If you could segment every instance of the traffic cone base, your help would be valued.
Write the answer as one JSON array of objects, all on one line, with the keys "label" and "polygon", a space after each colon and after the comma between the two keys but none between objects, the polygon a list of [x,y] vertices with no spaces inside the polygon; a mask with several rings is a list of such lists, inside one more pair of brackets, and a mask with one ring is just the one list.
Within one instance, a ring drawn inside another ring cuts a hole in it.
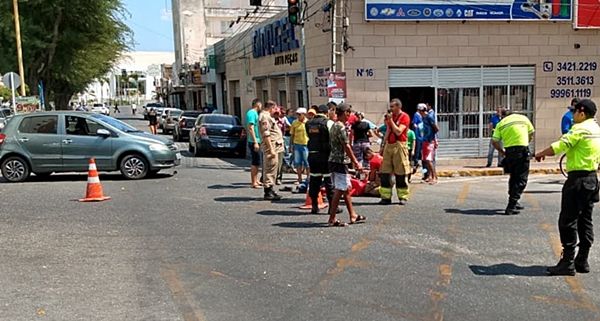
[{"label": "traffic cone base", "polygon": [[[301,209],[312,209],[312,201],[307,191],[306,197],[305,204],[299,207]],[[323,201],[322,193],[320,192],[318,196],[318,207],[319,209],[323,209],[328,207],[328,204],[325,204]]]},{"label": "traffic cone base", "polygon": [[108,200],[112,198],[103,195],[103,191],[102,186],[100,182],[94,158],[91,158],[89,162],[89,170],[87,184],[86,193],[86,197],[78,200],[81,202],[98,202]]}]

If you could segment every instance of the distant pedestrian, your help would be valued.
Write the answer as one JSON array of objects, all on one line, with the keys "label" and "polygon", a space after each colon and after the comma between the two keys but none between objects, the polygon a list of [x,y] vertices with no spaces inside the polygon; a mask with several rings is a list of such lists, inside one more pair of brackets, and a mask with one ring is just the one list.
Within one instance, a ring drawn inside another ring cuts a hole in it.
[{"label": "distant pedestrian", "polygon": [[435,158],[438,145],[437,136],[439,129],[434,117],[431,112],[427,110],[427,108],[420,107],[418,111],[422,117],[423,125],[422,148],[422,154],[421,156],[423,165],[427,170],[427,179],[424,181],[431,184],[437,183],[437,175],[435,165]]},{"label": "distant pedestrian", "polygon": [[158,118],[156,110],[153,108],[152,107],[148,113],[149,127],[152,134],[156,135],[157,133]]},{"label": "distant pedestrian", "polygon": [[[498,107],[495,114],[491,116],[490,121],[488,124],[488,128],[490,132],[490,137],[492,137],[495,129],[497,125],[501,120],[502,118],[506,116],[506,109],[502,108],[503,107]],[[494,153],[495,152],[495,148],[493,144],[493,140],[494,139],[490,138],[489,146],[488,150],[486,167],[491,167]],[[498,166],[501,166],[502,161],[502,157],[498,153]],[[502,142],[498,142],[501,146]]]},{"label": "distant pedestrian", "polygon": [[368,122],[364,121],[364,115],[358,111],[356,114],[357,119],[351,126],[352,133],[351,137],[353,137],[352,146],[353,152],[357,159],[360,164],[364,167],[368,165],[368,163],[365,164],[364,154],[367,148],[370,148],[370,138],[374,135],[371,130],[370,126]]},{"label": "distant pedestrian", "polygon": [[[559,214],[558,227],[563,250],[562,257],[556,266],[548,268],[548,274],[553,275],[575,275],[575,273],[589,273],[590,269],[588,261],[589,253],[594,237],[592,218],[594,204],[600,200],[597,170],[599,165],[600,145],[600,128],[594,118],[597,112],[596,104],[587,98],[576,103],[573,112],[574,124],[567,133],[549,147],[535,155],[537,161],[542,161],[547,156],[552,156],[566,153],[568,177],[562,189],[561,209]],[[576,257],[575,252],[577,245],[579,248]]]},{"label": "distant pedestrian", "polygon": [[[526,187],[528,179],[530,163],[528,146],[533,136],[534,128],[531,122],[526,116],[513,113],[502,119],[497,125],[492,137],[494,146],[503,158],[504,172],[510,174],[508,191],[509,197],[508,204],[504,213],[506,215],[516,215],[524,207],[518,202],[521,196]],[[502,142],[503,146],[499,143]]]},{"label": "distant pedestrian", "polygon": [[306,128],[307,119],[306,116],[307,111],[306,108],[299,108],[296,110],[297,118],[290,126],[290,134],[292,146],[291,149],[293,156],[293,160],[294,166],[297,172],[298,180],[298,184],[302,184],[303,182],[302,176],[305,171],[309,176],[308,151],[308,138]]},{"label": "distant pedestrian", "polygon": [[381,175],[381,186],[380,191],[381,199],[379,204],[388,206],[391,202],[393,191],[392,179],[391,175],[395,175],[395,180],[396,190],[400,205],[404,205],[408,201],[409,195],[408,175],[410,172],[410,167],[408,149],[407,143],[408,139],[408,131],[410,123],[410,116],[402,110],[402,102],[398,99],[393,99],[390,103],[391,113],[385,115],[386,133],[384,140],[385,144],[383,152],[383,161]]},{"label": "distant pedestrian", "polygon": [[330,205],[332,203],[333,191],[333,187],[331,179],[331,172],[329,171],[330,141],[330,129],[334,122],[327,118],[328,108],[326,105],[320,105],[317,109],[318,113],[315,117],[307,122],[305,126],[308,137],[308,161],[310,169],[309,189],[308,192],[311,199],[312,208],[310,213],[315,214],[319,214],[318,197],[323,185],[326,190],[326,197]]},{"label": "distant pedestrian", "polygon": [[281,185],[282,183],[284,166],[286,163],[289,167],[289,162],[291,158],[291,143],[289,131],[290,125],[287,120],[285,116],[285,109],[279,106],[275,106],[272,111],[273,118],[276,122],[281,131],[284,145],[283,146],[283,150],[278,153],[278,167],[276,179],[276,185]]},{"label": "distant pedestrian", "polygon": [[413,168],[412,173],[416,173],[421,162],[422,149],[423,127],[423,122],[421,114],[419,112],[420,109],[427,109],[427,105],[423,103],[417,104],[417,112],[413,115],[412,122],[412,128],[414,132],[416,140],[415,149],[415,158],[414,156],[411,163]]},{"label": "distant pedestrian", "polygon": [[563,135],[569,132],[574,123],[574,111],[576,104],[580,102],[579,98],[573,98],[570,105],[567,111],[563,116],[561,120],[561,132]]},{"label": "distant pedestrian", "polygon": [[328,110],[328,118],[333,121],[337,121],[336,110],[336,106],[338,105],[334,102],[332,101],[328,103],[327,102]]},{"label": "distant pedestrian", "polygon": [[258,174],[261,163],[261,157],[260,148],[261,140],[259,126],[259,116],[262,106],[262,102],[258,99],[254,99],[252,102],[252,107],[246,112],[246,125],[248,136],[248,148],[250,149],[251,157],[251,169],[250,173],[251,179],[251,186],[254,188],[259,188],[263,185],[258,179]]},{"label": "distant pedestrian", "polygon": [[264,154],[263,160],[264,198],[266,200],[280,200],[281,196],[276,193],[273,188],[275,186],[279,159],[278,155],[283,153],[284,145],[282,132],[275,119],[273,114],[275,113],[277,106],[276,102],[268,101],[262,110],[259,116],[259,120],[261,137]]},{"label": "distant pedestrian", "polygon": [[114,111],[115,115],[116,113],[120,113],[120,110],[117,103],[115,103],[114,107]]},{"label": "distant pedestrian", "polygon": [[[420,156],[415,155],[416,141],[416,136],[414,131],[410,129],[409,128],[407,135],[407,143],[409,154],[409,161],[412,165],[412,161],[416,158],[420,158]],[[410,184],[411,179],[411,176],[417,171],[414,167],[413,170],[409,173],[409,177],[408,179]]]},{"label": "distant pedestrian", "polygon": [[134,115],[135,117],[137,109],[137,105],[134,103],[132,103],[131,107],[132,111],[132,115]]},{"label": "distant pedestrian", "polygon": [[317,114],[317,110],[313,108],[311,108],[307,111],[307,115],[306,116],[308,120],[313,119]]},{"label": "distant pedestrian", "polygon": [[350,191],[351,187],[350,176],[348,166],[351,162],[357,171],[363,170],[361,166],[357,161],[353,154],[346,130],[345,124],[351,113],[350,106],[344,103],[336,107],[336,112],[337,120],[332,126],[330,133],[330,144],[331,152],[329,158],[329,168],[331,172],[334,189],[334,194],[330,205],[328,226],[347,226],[347,224],[341,221],[336,219],[336,215],[340,201],[343,195],[349,215],[350,224],[366,220],[366,217],[356,214],[353,207]]}]

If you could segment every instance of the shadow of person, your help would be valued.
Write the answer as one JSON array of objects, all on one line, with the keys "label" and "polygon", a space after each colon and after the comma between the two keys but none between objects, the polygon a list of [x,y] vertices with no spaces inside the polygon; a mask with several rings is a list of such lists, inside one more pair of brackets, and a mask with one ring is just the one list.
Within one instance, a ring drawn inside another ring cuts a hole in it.
[{"label": "shadow of person", "polygon": [[248,188],[248,186],[242,185],[233,185],[235,184],[228,185],[218,184],[216,185],[212,185],[207,187],[208,189],[212,189],[221,190],[221,189],[226,190],[237,189],[241,189]]},{"label": "shadow of person", "polygon": [[327,228],[328,224],[325,222],[315,222],[310,221],[306,222],[285,222],[272,224],[272,226],[274,226],[286,228]]},{"label": "shadow of person", "polygon": [[256,214],[266,216],[304,216],[308,214],[309,213],[305,211],[303,212],[299,210],[297,211],[286,211],[268,210],[264,210],[256,213]]},{"label": "shadow of person", "polygon": [[523,192],[527,194],[548,194],[561,193],[561,190],[527,190]]},{"label": "shadow of person", "polygon": [[474,265],[468,266],[475,275],[486,276],[500,276],[504,275],[509,276],[527,276],[531,277],[542,276],[547,276],[547,266],[541,266],[537,265],[531,266],[519,266],[512,263],[502,263],[488,266]]},{"label": "shadow of person", "polygon": [[502,215],[505,211],[501,209],[445,209],[446,214],[447,213],[454,214],[472,215],[489,216],[498,215]]},{"label": "shadow of person", "polygon": [[226,202],[230,203],[243,202],[257,201],[261,201],[264,199],[262,198],[242,197],[218,197],[213,199],[218,202]]}]

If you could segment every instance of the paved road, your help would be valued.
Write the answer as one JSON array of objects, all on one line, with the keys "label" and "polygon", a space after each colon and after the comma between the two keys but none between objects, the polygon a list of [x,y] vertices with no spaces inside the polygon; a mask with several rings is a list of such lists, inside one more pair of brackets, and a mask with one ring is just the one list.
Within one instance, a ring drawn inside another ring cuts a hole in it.
[{"label": "paved road", "polygon": [[[591,263],[595,273],[573,277],[545,277],[544,266],[555,263],[560,252],[556,223],[562,177],[556,176],[533,176],[522,203],[528,207],[521,216],[499,216],[505,206],[506,177],[445,179],[435,186],[413,184],[413,197],[407,206],[379,206],[373,198],[355,198],[358,212],[369,217],[366,223],[343,228],[326,228],[326,215],[311,215],[296,208],[303,203],[303,195],[285,194],[285,200],[277,204],[261,201],[261,191],[249,188],[246,160],[211,158],[187,158],[174,176],[171,172],[150,180],[126,181],[115,174],[101,175],[104,190],[114,200],[94,204],[74,202],[84,193],[86,175],[56,175],[47,180],[34,179],[22,184],[0,183],[0,320],[181,320],[190,321],[219,320],[598,320],[600,316],[600,251],[593,249]],[[142,128],[140,120],[127,120]]]}]

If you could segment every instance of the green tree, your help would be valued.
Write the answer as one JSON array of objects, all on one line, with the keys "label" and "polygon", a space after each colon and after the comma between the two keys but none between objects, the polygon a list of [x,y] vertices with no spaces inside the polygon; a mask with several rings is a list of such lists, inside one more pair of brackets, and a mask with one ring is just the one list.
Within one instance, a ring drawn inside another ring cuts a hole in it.
[{"label": "green tree", "polygon": [[[32,94],[37,94],[37,85],[40,80],[44,81],[47,99],[55,102],[57,109],[64,109],[68,107],[68,102],[75,93],[82,91],[92,82],[108,73],[124,52],[129,49],[132,42],[131,31],[123,21],[127,13],[121,0],[30,0],[20,2],[21,26],[26,82],[32,90]],[[11,1],[0,1],[0,72],[17,70],[15,37]]]},{"label": "green tree", "polygon": [[6,101],[10,101],[12,98],[12,93],[10,88],[6,87],[0,85],[0,97],[3,99],[0,99],[1,100],[5,102]]}]

